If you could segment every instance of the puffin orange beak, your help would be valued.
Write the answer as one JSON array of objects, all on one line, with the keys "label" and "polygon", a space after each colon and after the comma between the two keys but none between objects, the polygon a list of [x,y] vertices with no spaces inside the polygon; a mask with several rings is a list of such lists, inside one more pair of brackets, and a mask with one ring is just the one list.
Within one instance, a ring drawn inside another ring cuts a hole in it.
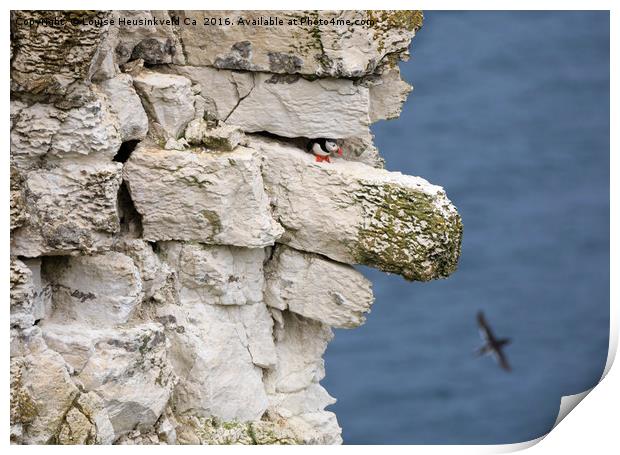
[{"label": "puffin orange beak", "polygon": [[343,155],[343,153],[342,148],[339,147],[337,151],[337,154],[341,156]]}]

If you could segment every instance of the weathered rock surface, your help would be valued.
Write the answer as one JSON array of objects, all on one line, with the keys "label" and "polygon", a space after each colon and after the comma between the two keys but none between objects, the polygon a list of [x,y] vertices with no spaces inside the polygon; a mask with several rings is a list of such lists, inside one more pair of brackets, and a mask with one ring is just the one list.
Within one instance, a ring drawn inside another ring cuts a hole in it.
[{"label": "weathered rock surface", "polygon": [[56,442],[65,445],[72,444],[112,444],[115,438],[114,429],[105,408],[103,400],[94,392],[80,394],[74,402],[72,407],[67,413],[64,421],[60,428]]},{"label": "weathered rock surface", "polygon": [[[110,14],[106,11],[11,11],[11,46],[13,57],[11,61],[11,90],[22,91],[38,94],[64,95],[71,83],[82,80],[88,77],[91,63],[107,27],[100,27],[94,24],[73,26],[71,19],[85,20],[104,19]],[[39,21],[44,19],[65,21],[66,26],[39,25],[35,22],[31,24],[27,21]]]},{"label": "weathered rock surface", "polygon": [[34,324],[35,321],[44,319],[51,314],[52,302],[51,296],[52,292],[51,285],[41,275],[41,258],[36,258],[32,259],[22,258],[22,260],[15,258],[11,258],[10,266],[11,302],[11,327],[14,328],[26,329]]},{"label": "weathered rock surface", "polygon": [[162,74],[148,71],[144,71],[134,78],[134,84],[157,131],[162,131],[165,138],[171,137],[177,140],[187,125],[195,116],[194,99],[190,80],[181,76]]},{"label": "weathered rock surface", "polygon": [[264,181],[274,209],[274,216],[287,231],[278,241],[300,250],[318,253],[340,262],[365,264],[392,273],[397,273],[408,279],[424,281],[449,275],[456,267],[460,251],[462,225],[458,214],[441,187],[429,184],[426,180],[350,162],[316,163],[312,157],[300,150],[271,140],[260,140],[255,138],[249,146],[262,152]]},{"label": "weathered rock surface", "polygon": [[28,216],[26,208],[26,197],[23,185],[23,180],[22,176],[15,166],[10,166],[10,229],[11,231],[23,225],[28,220]]},{"label": "weathered rock surface", "polygon": [[61,110],[51,104],[37,103],[27,106],[19,102],[12,103],[11,153],[12,163],[23,169],[38,167],[43,159],[78,158],[84,156],[91,156],[102,161],[111,160],[117,152],[121,144],[118,121],[110,112],[103,97],[99,95],[81,107],[65,110]]},{"label": "weathered rock surface", "polygon": [[398,67],[387,69],[380,77],[371,77],[367,83],[369,87],[369,117],[371,124],[379,120],[396,118],[400,115],[402,107],[413,88],[406,82],[401,79],[400,71]]},{"label": "weathered rock surface", "polygon": [[412,87],[401,79],[398,68],[388,69],[383,74],[370,77],[360,84],[351,80],[326,78],[311,81],[297,76],[220,70],[208,67],[175,66],[161,69],[167,73],[179,74],[189,79],[201,88],[201,95],[206,101],[205,109],[208,118],[217,119],[239,127],[246,132],[261,132],[265,131],[285,137],[320,137],[343,138],[365,137],[369,135],[369,124],[379,120],[397,117]]},{"label": "weathered rock surface", "polygon": [[281,314],[281,325],[276,331],[277,369],[266,372],[265,383],[269,394],[270,410],[285,419],[304,442],[318,444],[337,444],[342,442],[340,429],[333,413],[323,409],[336,401],[318,383],[325,375],[324,364],[322,356],[333,335],[329,327],[317,321],[313,321],[286,311]]},{"label": "weathered rock surface", "polygon": [[367,88],[360,85],[355,85],[353,81],[338,79],[320,79],[312,81],[296,77],[286,77],[282,78],[264,73],[256,73],[254,77],[254,87],[239,103],[229,116],[227,122],[240,127],[247,132],[265,131],[285,137],[319,137],[340,138],[366,134],[370,123],[368,115],[370,101]]},{"label": "weathered rock surface", "polygon": [[[215,416],[225,420],[258,420],[267,408],[268,402],[262,379],[262,370],[255,362],[262,365],[274,363],[273,344],[270,327],[272,322],[264,303],[229,307],[181,300],[180,304],[158,305],[154,310],[154,318],[165,324],[167,335],[171,342],[169,355],[179,382],[175,390],[173,399],[178,413],[205,417]],[[248,326],[253,326],[251,334],[246,331]],[[273,352],[265,355],[265,349]]]},{"label": "weathered rock surface", "polygon": [[373,143],[374,137],[369,131],[368,134],[339,140],[338,143],[343,152],[343,158],[350,161],[356,161],[378,168],[384,168],[385,160],[380,156],[379,152]]},{"label": "weathered rock surface", "polygon": [[[150,65],[167,64],[165,63],[181,64],[185,62],[182,50],[182,46],[171,23],[167,22],[170,18],[168,11],[128,11],[112,11],[109,16],[115,20],[115,25],[109,27],[100,44],[91,69],[93,80],[104,80],[114,77],[119,71],[119,66],[123,65],[130,61],[140,60]],[[122,25],[118,24],[121,18],[127,21]],[[153,23],[156,19],[157,23]]]},{"label": "weathered rock surface", "polygon": [[185,138],[190,144],[195,145],[204,146],[211,150],[218,151],[233,151],[244,139],[244,135],[240,128],[236,126],[222,124],[213,128],[209,128],[207,121],[200,119],[194,119],[188,126],[185,131]]},{"label": "weathered rock surface", "polygon": [[272,218],[261,177],[259,159],[252,151],[241,147],[230,153],[186,152],[159,149],[154,147],[141,146],[132,154],[123,171],[124,178],[128,184],[132,199],[138,212],[142,215],[142,224],[144,231],[144,239],[152,241],[169,240],[181,240],[256,248],[272,245],[282,233],[282,229]]},{"label": "weathered rock surface", "polygon": [[[182,22],[187,17],[202,17],[213,18],[209,26],[209,33],[204,33],[204,25],[200,20],[196,25],[182,26],[180,30],[188,65],[201,66],[211,66],[223,69],[258,71],[285,74],[299,74],[340,77],[359,77],[372,72],[385,61],[387,56],[406,56],[408,46],[416,31],[421,26],[422,16],[420,11],[254,11],[216,11],[190,12],[176,11]],[[251,25],[252,20],[267,19],[276,16],[284,21],[284,25],[269,24]],[[370,20],[375,22],[371,25],[351,26],[353,21]],[[225,22],[227,17],[236,25],[231,27]],[[288,25],[288,20],[296,20],[295,25]],[[238,25],[241,17],[247,25]],[[339,22],[348,20],[352,23]]]},{"label": "weathered rock surface", "polygon": [[150,303],[161,303],[178,300],[177,277],[177,272],[166,264],[162,262],[154,250],[156,247],[140,239],[126,239],[114,245],[115,249],[119,252],[131,258],[139,273],[142,291],[144,294],[143,301]]},{"label": "weathered rock surface", "polygon": [[54,288],[53,299],[55,310],[51,319],[61,322],[74,321],[84,325],[99,327],[113,326],[127,322],[137,306],[143,299],[142,283],[138,269],[131,258],[121,253],[113,252],[106,252],[101,254],[85,256],[50,258],[45,261],[43,272]]},{"label": "weathered rock surface", "polygon": [[101,87],[107,98],[111,112],[117,116],[119,123],[119,131],[120,137],[123,142],[131,140],[140,140],[145,138],[148,131],[148,119],[141,102],[133,86],[133,81],[131,76],[127,74],[120,74],[114,78],[106,80],[101,83]]},{"label": "weathered rock surface", "polygon": [[119,231],[119,220],[116,205],[116,198],[121,182],[121,172],[122,164],[118,163],[93,160],[63,161],[45,168],[29,171],[24,176],[23,191],[26,196],[24,203],[28,221],[12,232],[11,241],[12,254],[21,256],[34,257],[46,254],[69,254],[79,252],[92,252],[107,248],[113,235]]},{"label": "weathered rock surface", "polygon": [[161,325],[152,323],[119,329],[101,329],[93,328],[85,332],[80,324],[51,323],[43,325],[42,329],[47,344],[62,356],[85,391],[94,392],[101,398],[114,431],[115,438],[136,428],[143,429],[150,428],[158,419],[168,402],[175,380],[172,370],[167,360],[167,341]]},{"label": "weathered rock surface", "polygon": [[161,242],[159,246],[160,255],[169,266],[178,271],[179,291],[179,296],[184,303],[188,303],[220,305],[242,305],[262,302],[264,285],[263,264],[265,253],[263,249],[252,249],[217,245],[211,246],[203,244],[174,242]]},{"label": "weathered rock surface", "polygon": [[183,416],[179,419],[179,424],[176,430],[179,434],[179,443],[184,444],[225,445],[258,445],[275,445],[288,445],[301,443],[294,431],[290,428],[285,420],[281,419],[275,422],[267,420],[251,422],[224,421],[216,418],[204,418],[193,416]]},{"label": "weathered rock surface", "polygon": [[227,119],[235,108],[241,99],[245,98],[254,87],[254,74],[250,72],[245,72],[222,70],[210,67],[176,66],[171,66],[167,67],[162,67],[161,71],[168,73],[177,74],[189,79],[201,89],[200,94],[205,100],[205,112],[207,119],[215,119],[223,121]]},{"label": "weathered rock surface", "polygon": [[32,444],[42,444],[55,442],[66,414],[79,394],[79,390],[72,381],[61,356],[53,350],[47,348],[40,337],[33,339],[28,345],[30,350],[23,356],[11,358],[11,403],[10,412],[12,432],[18,439],[25,440]]},{"label": "weathered rock surface", "polygon": [[318,255],[299,251],[283,246],[279,246],[272,258],[266,271],[267,278],[265,300],[268,305],[281,310],[288,310],[308,318],[316,320],[333,327],[342,328],[356,327],[365,322],[365,313],[369,312],[373,299],[370,282],[351,266],[335,262]]},{"label": "weathered rock surface", "polygon": [[29,268],[23,262],[16,258],[11,258],[10,266],[11,312],[11,326],[18,327],[27,327],[33,324],[34,320],[32,316],[32,303],[34,291],[32,281],[32,274]]}]

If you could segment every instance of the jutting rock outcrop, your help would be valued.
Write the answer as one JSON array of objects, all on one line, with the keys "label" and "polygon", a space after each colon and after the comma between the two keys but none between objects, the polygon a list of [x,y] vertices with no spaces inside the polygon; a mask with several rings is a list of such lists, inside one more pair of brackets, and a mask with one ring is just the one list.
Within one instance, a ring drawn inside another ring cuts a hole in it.
[{"label": "jutting rock outcrop", "polygon": [[[204,11],[13,11],[11,17],[11,275],[11,442],[18,444],[337,444],[343,442],[336,416],[325,408],[336,401],[320,384],[325,375],[323,356],[335,328],[353,329],[364,323],[374,301],[371,284],[353,265],[362,264],[420,282],[449,276],[457,267],[462,231],[461,219],[442,188],[422,179],[384,170],[369,127],[375,121],[397,117],[412,87],[401,79],[397,61],[407,59],[409,45],[423,19],[418,11]],[[344,154],[320,163],[304,149],[309,139],[336,139]]]}]

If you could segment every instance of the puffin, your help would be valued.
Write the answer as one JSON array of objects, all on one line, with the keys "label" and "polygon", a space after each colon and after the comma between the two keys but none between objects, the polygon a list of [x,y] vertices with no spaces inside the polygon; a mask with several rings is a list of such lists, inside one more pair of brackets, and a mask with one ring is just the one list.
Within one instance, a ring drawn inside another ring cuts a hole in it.
[{"label": "puffin", "polygon": [[313,153],[316,158],[316,162],[324,162],[322,161],[330,162],[330,154],[335,153],[339,155],[343,155],[342,149],[337,145],[336,140],[332,139],[322,138],[317,139],[311,139],[308,143],[306,148],[309,153]]},{"label": "puffin", "polygon": [[480,356],[488,354],[492,354],[495,358],[501,368],[510,373],[511,368],[503,351],[502,350],[503,347],[511,342],[510,338],[496,338],[486,320],[482,311],[477,312],[477,321],[480,335],[485,344],[476,350],[476,354]]}]

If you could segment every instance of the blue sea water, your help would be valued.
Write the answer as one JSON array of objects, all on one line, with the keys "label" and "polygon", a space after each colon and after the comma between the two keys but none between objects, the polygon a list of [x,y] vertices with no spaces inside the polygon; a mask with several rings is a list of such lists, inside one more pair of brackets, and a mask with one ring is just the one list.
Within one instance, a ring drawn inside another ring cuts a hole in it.
[{"label": "blue sea water", "polygon": [[[603,12],[426,12],[424,27],[413,40],[411,61],[401,64],[402,76],[415,87],[399,119],[375,125],[376,142],[390,169],[421,176],[444,187],[461,214],[464,225],[462,254],[458,270],[449,279],[417,284],[367,268],[360,269],[373,281],[376,301],[365,325],[354,330],[338,330],[327,351],[325,387],[339,401],[329,409],[337,412],[345,444],[485,444],[527,441],[547,433],[556,419],[561,396],[580,392],[597,384],[606,363],[609,329],[609,13]],[[491,358],[474,358],[473,351],[480,343],[474,316],[481,308],[497,334],[514,339],[506,351],[514,370],[511,374],[500,370]]]}]

